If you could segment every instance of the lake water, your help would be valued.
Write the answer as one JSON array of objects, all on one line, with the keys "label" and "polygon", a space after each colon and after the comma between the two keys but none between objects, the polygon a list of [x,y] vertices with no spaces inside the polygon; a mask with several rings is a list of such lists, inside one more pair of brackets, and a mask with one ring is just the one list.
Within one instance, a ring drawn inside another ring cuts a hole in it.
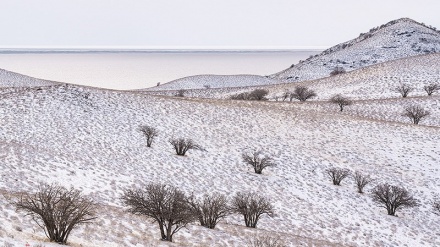
[{"label": "lake water", "polygon": [[115,89],[137,89],[155,86],[158,82],[165,83],[183,77],[200,74],[218,74],[222,75],[237,74],[245,74],[268,75],[281,71],[298,62],[320,52],[316,51],[297,50],[292,51],[224,52],[90,52],[71,52],[63,53],[39,52],[0,53],[0,68],[34,77],[56,81],[99,87]]}]

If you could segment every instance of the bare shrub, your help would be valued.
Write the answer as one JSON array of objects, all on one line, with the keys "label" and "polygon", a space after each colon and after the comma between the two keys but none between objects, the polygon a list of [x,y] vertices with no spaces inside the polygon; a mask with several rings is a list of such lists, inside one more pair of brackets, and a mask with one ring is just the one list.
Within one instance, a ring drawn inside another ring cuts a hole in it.
[{"label": "bare shrub", "polygon": [[151,147],[152,143],[154,139],[158,134],[159,132],[156,128],[149,126],[143,125],[145,126],[140,126],[139,129],[144,135],[147,139],[147,147]]},{"label": "bare shrub", "polygon": [[250,92],[245,92],[235,95],[231,96],[230,99],[237,100],[255,100],[257,101],[268,100],[266,97],[268,94],[270,92],[264,89],[256,89]]},{"label": "bare shrub", "polygon": [[383,184],[380,184],[375,187],[372,192],[372,197],[373,201],[381,207],[387,208],[388,215],[394,216],[398,208],[405,208],[414,207],[418,206],[418,201],[404,188],[387,184],[387,183]]},{"label": "bare shrub", "polygon": [[187,90],[181,89],[177,91],[175,95],[177,97],[185,97],[186,91]]},{"label": "bare shrub", "polygon": [[354,177],[355,182],[359,193],[363,193],[363,190],[366,185],[370,184],[373,180],[369,175],[365,175],[358,171],[356,171],[353,177]]},{"label": "bare shrub", "polygon": [[199,201],[193,198],[191,198],[190,202],[194,209],[197,214],[198,219],[201,225],[205,227],[210,229],[214,229],[218,222],[222,219],[230,214],[231,212],[229,207],[227,198],[223,195],[217,194],[209,195],[205,194],[203,198]]},{"label": "bare shrub", "polygon": [[240,93],[235,95],[230,96],[230,99],[235,100],[250,100],[250,97],[248,92],[242,92],[244,93]]},{"label": "bare shrub", "polygon": [[340,107],[340,111],[342,112],[344,107],[347,106],[352,105],[353,103],[352,101],[345,97],[339,94],[335,95],[330,99],[330,101],[331,103],[336,104]]},{"label": "bare shrub", "polygon": [[27,215],[31,216],[38,226],[44,230],[45,235],[49,238],[51,242],[55,242],[61,244],[66,244],[69,236],[72,230],[79,225],[92,222],[95,218],[95,205],[91,200],[82,195],[79,191],[72,188],[68,190],[61,186],[52,184],[52,185],[43,184],[38,187],[38,192],[31,194],[25,193],[21,194],[17,201],[13,203],[17,210],[26,212]]},{"label": "bare shrub", "polygon": [[282,95],[282,100],[285,101],[290,97],[291,93],[287,90],[285,90]]},{"label": "bare shrub", "polygon": [[352,173],[349,171],[351,170],[339,168],[334,167],[327,169],[326,169],[325,173],[331,178],[334,185],[338,185],[339,186],[342,180],[349,176]]},{"label": "bare shrub", "polygon": [[254,168],[254,172],[261,175],[263,170],[268,167],[272,167],[276,166],[274,160],[270,157],[266,155],[263,155],[261,151],[255,151],[251,153],[246,152],[242,153],[242,158],[245,163],[252,166]]},{"label": "bare shrub", "polygon": [[178,138],[176,139],[170,139],[170,144],[173,145],[174,148],[177,155],[184,156],[188,150],[192,150],[190,149],[197,150],[204,150],[201,146],[195,143],[194,142],[192,139],[186,138]]},{"label": "bare shrub", "polygon": [[433,205],[434,213],[435,213],[439,215],[440,215],[440,199],[436,199],[433,201]]},{"label": "bare shrub", "polygon": [[408,84],[404,83],[401,84],[394,89],[396,92],[400,93],[403,98],[406,98],[410,92],[411,92],[415,89],[413,87]]},{"label": "bare shrub", "polygon": [[246,227],[256,228],[258,221],[262,215],[266,214],[271,215],[273,214],[273,207],[268,199],[256,193],[244,193],[238,192],[233,198],[231,204],[231,210],[236,213],[243,215]]},{"label": "bare shrub", "polygon": [[142,215],[152,219],[157,222],[160,230],[162,240],[172,242],[173,235],[188,224],[197,220],[197,215],[189,202],[189,198],[181,191],[175,187],[162,184],[150,183],[142,189],[129,189],[125,191],[121,199],[125,206],[129,207],[128,212],[138,215]]},{"label": "bare shrub", "polygon": [[332,76],[338,75],[341,74],[346,73],[346,70],[342,67],[335,67],[330,74]]},{"label": "bare shrub", "polygon": [[291,93],[290,98],[291,96],[290,100],[292,100],[294,98],[299,100],[303,102],[316,96],[318,95],[312,90],[304,86],[296,86],[293,93]]},{"label": "bare shrub", "polygon": [[425,84],[424,89],[428,96],[430,96],[434,93],[440,90],[440,85],[435,83],[431,83],[433,84],[426,85]]},{"label": "bare shrub", "polygon": [[287,247],[287,245],[281,240],[279,236],[275,236],[267,234],[263,234],[259,235],[260,234],[256,234],[251,236],[250,237],[247,241],[247,246],[250,247]]},{"label": "bare shrub", "polygon": [[412,105],[405,108],[405,112],[401,115],[410,118],[413,124],[419,124],[420,120],[425,117],[431,114],[430,113],[430,112],[425,110],[421,107],[417,105]]}]

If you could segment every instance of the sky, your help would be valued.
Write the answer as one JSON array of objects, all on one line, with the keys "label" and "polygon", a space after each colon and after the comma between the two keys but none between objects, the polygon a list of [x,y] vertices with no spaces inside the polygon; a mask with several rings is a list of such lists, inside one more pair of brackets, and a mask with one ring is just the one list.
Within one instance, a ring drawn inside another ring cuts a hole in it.
[{"label": "sky", "polygon": [[0,0],[0,48],[98,48],[193,49],[278,49],[325,48],[351,39],[372,28],[401,17],[408,17],[440,29],[439,0],[272,0],[114,0]]}]

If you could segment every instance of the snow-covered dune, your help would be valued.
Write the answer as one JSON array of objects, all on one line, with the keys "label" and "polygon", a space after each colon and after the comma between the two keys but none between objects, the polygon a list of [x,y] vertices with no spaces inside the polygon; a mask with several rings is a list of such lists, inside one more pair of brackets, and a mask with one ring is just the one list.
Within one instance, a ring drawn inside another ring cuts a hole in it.
[{"label": "snow-covered dune", "polygon": [[198,89],[232,87],[243,87],[250,86],[269,85],[273,84],[280,83],[279,81],[265,77],[256,75],[196,75],[179,79],[151,88],[144,90],[149,91],[174,90],[185,89]]},{"label": "snow-covered dune", "polygon": [[9,71],[2,69],[0,69],[0,87],[25,87],[42,86],[46,86],[58,84],[57,82],[54,82],[35,78],[17,73]]},{"label": "snow-covered dune", "polygon": [[[100,203],[97,222],[73,231],[69,243],[73,246],[245,246],[248,238],[256,233],[277,234],[292,246],[440,246],[440,217],[433,214],[430,202],[440,189],[440,173],[438,168],[440,128],[414,125],[396,122],[391,117],[387,122],[356,116],[345,115],[317,103],[295,104],[284,102],[249,102],[191,98],[174,98],[137,93],[109,91],[65,85],[37,88],[15,88],[1,89],[3,97],[0,103],[0,210],[0,242],[24,246],[26,242],[48,246],[40,229],[21,213],[17,213],[9,202],[16,191],[33,191],[39,182],[55,182],[80,189]],[[142,185],[153,181],[173,184],[185,191],[196,195],[215,192],[230,196],[239,191],[257,191],[271,199],[275,208],[275,215],[261,219],[256,230],[244,227],[241,217],[234,215],[221,222],[214,231],[195,224],[175,235],[175,245],[160,241],[156,224],[144,218],[131,215],[124,210],[119,199],[124,188]],[[372,187],[368,186],[365,194],[358,194],[351,178],[343,181],[342,186],[334,186],[324,174],[324,169],[336,166],[369,173],[377,179],[375,183],[388,182],[406,187],[423,203],[417,208],[399,211],[399,217],[387,216],[385,210],[373,205],[369,192]],[[259,148],[272,155],[278,166],[265,170],[263,175],[257,175],[241,161],[241,152],[247,148]],[[172,137],[190,137],[207,151],[190,151],[186,157],[177,157],[168,141]],[[158,128],[160,133],[152,148],[148,148],[137,126],[145,124]]]}]

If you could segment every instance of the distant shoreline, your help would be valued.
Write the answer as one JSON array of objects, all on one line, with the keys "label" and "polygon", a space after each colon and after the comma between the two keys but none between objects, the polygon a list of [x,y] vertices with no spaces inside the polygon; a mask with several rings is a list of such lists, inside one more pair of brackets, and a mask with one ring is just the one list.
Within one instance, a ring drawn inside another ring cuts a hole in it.
[{"label": "distant shoreline", "polygon": [[67,53],[65,54],[86,53],[272,53],[297,52],[316,52],[323,51],[323,49],[248,49],[250,50],[244,49],[243,50],[237,49],[5,49],[0,48],[0,54],[27,54],[31,53],[38,54],[60,54]]}]

